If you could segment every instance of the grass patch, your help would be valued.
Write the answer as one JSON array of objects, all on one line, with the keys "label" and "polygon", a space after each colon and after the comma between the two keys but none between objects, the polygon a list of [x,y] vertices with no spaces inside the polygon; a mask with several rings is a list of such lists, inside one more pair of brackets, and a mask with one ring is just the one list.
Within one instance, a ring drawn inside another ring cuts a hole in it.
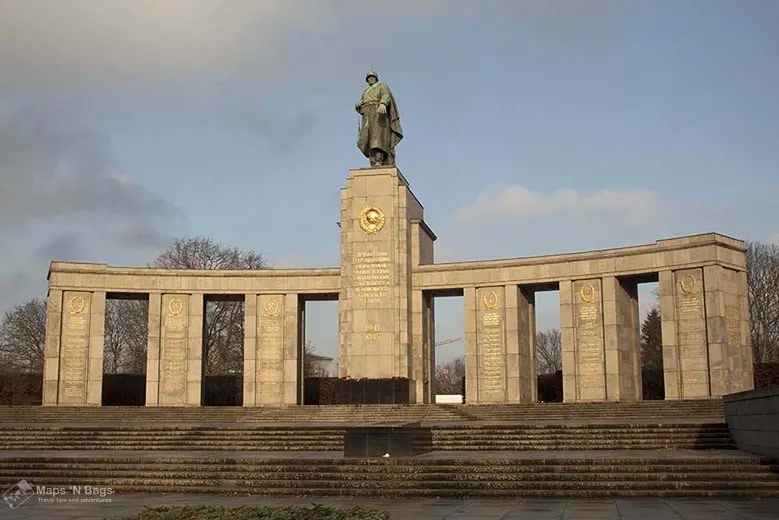
[{"label": "grass patch", "polygon": [[388,513],[364,506],[357,506],[344,508],[315,505],[311,507],[290,506],[286,507],[269,507],[235,506],[230,507],[214,506],[166,506],[149,508],[138,514],[122,519],[125,520],[220,520],[224,519],[235,520],[387,520],[391,517]]}]

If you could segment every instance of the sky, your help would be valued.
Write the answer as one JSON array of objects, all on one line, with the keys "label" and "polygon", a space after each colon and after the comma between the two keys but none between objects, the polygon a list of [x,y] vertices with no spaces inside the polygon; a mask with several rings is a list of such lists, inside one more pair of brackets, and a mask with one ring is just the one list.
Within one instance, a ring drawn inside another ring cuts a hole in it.
[{"label": "sky", "polygon": [[[46,296],[46,271],[51,260],[143,266],[178,236],[206,235],[227,245],[260,251],[274,268],[339,265],[339,194],[350,169],[368,165],[356,147],[357,116],[353,107],[364,87],[364,73],[373,66],[395,95],[405,136],[397,149],[397,164],[425,208],[425,219],[437,235],[437,262],[533,256],[650,243],[663,238],[714,231],[745,240],[779,242],[779,3],[774,0],[400,0],[380,2],[345,0],[68,0],[1,0],[0,5],[0,312],[34,296]],[[313,305],[308,334],[322,354],[335,355],[336,304]],[[436,308],[439,339],[462,335],[462,300],[452,299]],[[545,295],[539,305],[539,329],[560,323],[554,295]],[[642,307],[651,305],[651,288],[643,288]]]}]

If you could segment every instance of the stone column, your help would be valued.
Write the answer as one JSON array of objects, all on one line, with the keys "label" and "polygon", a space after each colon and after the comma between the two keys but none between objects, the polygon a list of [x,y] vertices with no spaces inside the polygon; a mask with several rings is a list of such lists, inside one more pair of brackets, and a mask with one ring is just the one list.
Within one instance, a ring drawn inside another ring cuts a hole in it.
[{"label": "stone column", "polygon": [[677,316],[675,282],[675,276],[673,271],[660,271],[659,276],[660,307],[664,381],[665,400],[675,400],[682,399],[682,374],[680,362],[681,358],[677,330]]},{"label": "stone column", "polygon": [[[409,401],[412,403],[425,403],[426,394],[425,389],[425,360],[424,352],[426,340],[425,333],[425,299],[422,290],[412,290],[412,297],[411,328],[412,333],[411,352],[407,359],[410,366],[410,377],[413,382],[410,392]],[[366,332],[366,344],[369,346],[378,340],[378,334],[370,332]]]},{"label": "stone column", "polygon": [[577,280],[573,284],[574,338],[576,370],[577,376],[577,401],[606,401],[606,380],[602,298],[601,279]]},{"label": "stone column", "polygon": [[711,397],[719,397],[726,394],[749,389],[752,369],[751,350],[749,346],[748,331],[744,327],[742,273],[734,270],[719,266],[706,266],[703,271],[709,370]]},{"label": "stone column", "polygon": [[414,363],[407,361],[412,347],[412,331],[409,323],[412,318],[411,266],[413,257],[419,261],[428,260],[419,252],[413,255],[413,246],[422,247],[423,240],[413,240],[413,229],[420,230],[421,226],[412,226],[411,221],[422,219],[422,207],[410,191],[407,182],[396,168],[367,168],[351,171],[347,183],[341,194],[341,292],[339,296],[339,351],[340,375],[355,378],[373,378],[412,377]]},{"label": "stone column", "polygon": [[709,362],[708,357],[703,278],[703,270],[699,268],[674,271],[674,303],[676,322],[676,341],[679,357],[678,363],[680,380],[679,398],[684,399],[710,398]]},{"label": "stone column", "polygon": [[507,366],[506,343],[506,306],[505,287],[501,286],[478,288],[476,292],[477,317],[476,330],[478,393],[478,403],[484,404],[493,403],[505,403],[507,399]]},{"label": "stone column", "polygon": [[434,388],[435,370],[435,324],[433,303],[431,298],[423,293],[423,313],[422,315],[423,321],[422,356],[423,368],[423,403],[435,403],[435,392]]},{"label": "stone column", "polygon": [[[93,294],[89,292],[64,291],[63,298],[58,394],[57,405],[79,405],[100,404],[100,390],[90,378],[95,378],[94,359],[100,357],[100,381],[102,381],[102,339],[95,338],[90,331],[93,326],[102,332],[102,327],[98,324],[93,324],[92,320],[104,314],[105,297],[98,296],[93,309]],[[99,346],[101,350],[99,354],[92,351]],[[98,399],[93,395],[96,390],[98,394]],[[102,301],[102,309],[98,308]]]},{"label": "stone column", "polygon": [[[537,401],[537,381],[535,347],[535,294],[532,288],[515,287],[511,292],[516,294],[516,320],[518,324],[517,337],[519,381],[519,390],[518,401],[513,401],[509,393],[509,401],[525,403]],[[507,316],[510,315],[512,301],[509,295],[509,291],[507,287]],[[512,333],[511,329],[507,329],[507,341],[510,349],[513,340],[509,339]],[[509,374],[513,374],[512,359],[508,360]],[[507,318],[507,323],[513,323],[513,318]]]},{"label": "stone column", "polygon": [[102,385],[105,327],[105,318],[106,296],[106,292],[93,292],[91,296],[89,338],[89,353],[87,383],[87,404],[93,406],[102,406]]},{"label": "stone column", "polygon": [[[411,320],[410,328],[412,332],[412,339],[410,354],[401,356],[404,362],[410,365],[408,369],[412,383],[410,391],[410,403],[434,403],[435,353],[435,326],[433,300],[430,296],[418,290],[412,291]],[[368,332],[365,337],[369,346],[378,339],[378,335]]]},{"label": "stone column", "polygon": [[158,405],[163,406],[199,406],[201,402],[202,352],[203,294],[162,294],[161,298],[162,306],[162,322],[160,338],[159,385],[159,396]]},{"label": "stone column", "polygon": [[257,373],[257,341],[258,319],[258,294],[245,294],[244,321],[243,390],[243,406],[250,407],[256,405]]},{"label": "stone column", "polygon": [[[283,405],[300,404],[301,394],[299,386],[302,380],[301,345],[302,338],[301,331],[302,323],[300,319],[301,308],[298,294],[263,294],[247,296],[247,302],[257,302],[246,306],[247,317],[254,316],[254,333],[245,332],[244,385],[244,406]],[[247,327],[252,326],[252,320],[247,319],[246,323]]]},{"label": "stone column", "polygon": [[205,370],[203,354],[203,339],[205,308],[204,294],[192,294],[189,298],[189,318],[188,335],[187,339],[189,362],[186,373],[187,395],[187,405],[193,407],[202,405],[202,379],[205,375]]},{"label": "stone column", "polygon": [[479,400],[479,381],[477,337],[477,316],[476,289],[473,287],[465,287],[463,292],[464,318],[464,335],[466,384],[465,399],[466,404],[478,404]]},{"label": "stone column", "polygon": [[741,347],[742,362],[744,367],[744,372],[740,387],[734,387],[734,392],[754,389],[754,376],[753,371],[754,367],[753,348],[751,341],[750,319],[747,272],[743,271],[738,273],[738,286],[740,313],[741,331],[741,338],[742,342]]},{"label": "stone column", "polygon": [[576,355],[574,336],[575,332],[574,321],[573,282],[569,280],[564,280],[559,283],[559,290],[561,333],[562,367],[563,385],[563,402],[576,402],[578,399],[578,369]]},{"label": "stone column", "polygon": [[284,365],[283,380],[283,399],[282,404],[289,405],[301,404],[300,390],[300,382],[303,378],[301,358],[303,346],[301,342],[303,336],[302,329],[300,298],[298,294],[285,294],[284,303],[283,361]]},{"label": "stone column", "polygon": [[59,290],[50,290],[46,302],[46,325],[44,359],[43,390],[42,405],[58,405],[59,385],[60,354],[62,319],[63,315],[63,292]]},{"label": "stone column", "polygon": [[149,293],[148,306],[147,360],[146,381],[146,406],[158,406],[160,403],[159,394],[160,384],[159,380],[160,374],[160,356],[162,325],[162,295],[159,293]]},{"label": "stone column", "polygon": [[253,379],[255,383],[254,400],[256,405],[279,405],[284,404],[285,348],[285,335],[287,331],[285,325],[286,312],[284,295],[259,295],[256,306],[257,318],[257,325],[255,351],[252,357],[255,358],[255,374],[247,379]]},{"label": "stone column", "polygon": [[641,399],[641,369],[637,286],[636,282],[622,281],[614,277],[603,277],[603,300],[607,401],[633,401]]},{"label": "stone column", "polygon": [[520,394],[521,380],[522,370],[525,366],[520,363],[520,324],[518,286],[511,284],[504,287],[505,300],[504,304],[505,312],[505,360],[506,382],[506,403],[521,403]]}]

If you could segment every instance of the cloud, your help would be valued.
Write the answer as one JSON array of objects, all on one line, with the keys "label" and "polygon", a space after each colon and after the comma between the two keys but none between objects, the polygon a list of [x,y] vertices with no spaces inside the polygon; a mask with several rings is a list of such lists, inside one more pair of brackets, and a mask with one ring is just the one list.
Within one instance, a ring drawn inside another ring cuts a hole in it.
[{"label": "cloud", "polygon": [[47,266],[51,260],[101,261],[141,260],[167,243],[165,232],[185,222],[183,213],[162,197],[134,181],[131,176],[121,171],[113,159],[107,141],[84,124],[67,108],[47,103],[19,107],[0,100],[0,267],[0,308],[45,291]]},{"label": "cloud", "polygon": [[640,221],[654,214],[661,208],[662,204],[656,192],[642,188],[630,190],[603,190],[592,193],[583,193],[573,189],[561,189],[549,195],[534,192],[522,186],[498,186],[489,189],[477,196],[476,201],[457,210],[454,214],[455,219],[461,221],[487,221],[505,218],[520,218],[532,216],[573,215],[577,216],[610,215],[634,221]]},{"label": "cloud", "polygon": [[5,3],[0,21],[0,78],[0,82],[16,84],[46,80],[79,84],[126,82],[140,84],[156,80],[179,80],[208,75],[217,70],[236,72],[250,64],[245,61],[266,62],[274,58],[276,39],[293,26],[315,31],[318,23],[327,24],[327,11],[320,8],[317,2],[309,2],[304,9],[295,2],[275,1],[234,0],[228,3],[198,0],[112,0],[80,0],[76,2],[50,2],[42,0],[22,0]]},{"label": "cloud", "polygon": [[[481,5],[468,0],[397,0],[387,3],[366,2],[362,0],[233,0],[226,2],[215,0],[86,0],[55,2],[44,0],[6,0],[0,20],[0,86],[25,86],[47,83],[82,85],[128,83],[140,86],[161,81],[179,83],[205,78],[219,82],[250,77],[261,83],[272,80],[281,71],[328,72],[337,60],[351,67],[349,53],[360,54],[365,45],[357,41],[344,47],[331,48],[327,35],[348,40],[363,28],[377,34],[397,34],[396,25],[416,22],[424,31],[431,20],[443,25],[472,24],[474,16],[488,16],[557,40],[585,31],[596,35],[604,23],[620,6],[617,0],[590,0],[586,2],[494,0]],[[298,52],[302,45],[306,50],[305,55]],[[339,60],[329,59],[335,51]]]},{"label": "cloud", "polygon": [[119,244],[135,248],[142,248],[163,250],[169,246],[173,241],[174,237],[160,228],[159,226],[147,221],[141,221],[125,220],[119,222],[106,232]]},{"label": "cloud", "polygon": [[69,234],[62,236],[56,236],[50,239],[36,250],[36,257],[46,262],[55,259],[59,261],[74,261],[79,257],[80,245],[80,240],[78,234]]},{"label": "cloud", "polygon": [[179,211],[164,199],[118,172],[110,157],[107,143],[98,136],[80,127],[77,121],[69,120],[66,112],[50,108],[29,107],[15,109],[0,104],[0,231],[21,226],[32,220],[96,212],[128,216],[140,221],[180,216]]}]

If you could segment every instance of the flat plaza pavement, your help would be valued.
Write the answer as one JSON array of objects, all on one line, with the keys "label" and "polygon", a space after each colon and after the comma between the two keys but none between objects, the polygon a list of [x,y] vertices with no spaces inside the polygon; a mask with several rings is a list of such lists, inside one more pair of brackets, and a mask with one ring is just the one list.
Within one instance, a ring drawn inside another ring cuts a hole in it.
[{"label": "flat plaza pavement", "polygon": [[166,505],[220,505],[287,506],[292,505],[309,506],[314,503],[333,506],[365,505],[388,511],[394,520],[540,520],[555,519],[588,520],[592,519],[659,520],[779,520],[779,500],[749,501],[664,499],[518,499],[514,500],[482,499],[436,499],[268,498],[264,497],[170,494],[116,494],[106,503],[70,504],[55,504],[39,503],[34,496],[15,509],[8,508],[5,503],[0,503],[0,519],[60,520],[73,519],[116,519],[140,512],[146,507]]}]

